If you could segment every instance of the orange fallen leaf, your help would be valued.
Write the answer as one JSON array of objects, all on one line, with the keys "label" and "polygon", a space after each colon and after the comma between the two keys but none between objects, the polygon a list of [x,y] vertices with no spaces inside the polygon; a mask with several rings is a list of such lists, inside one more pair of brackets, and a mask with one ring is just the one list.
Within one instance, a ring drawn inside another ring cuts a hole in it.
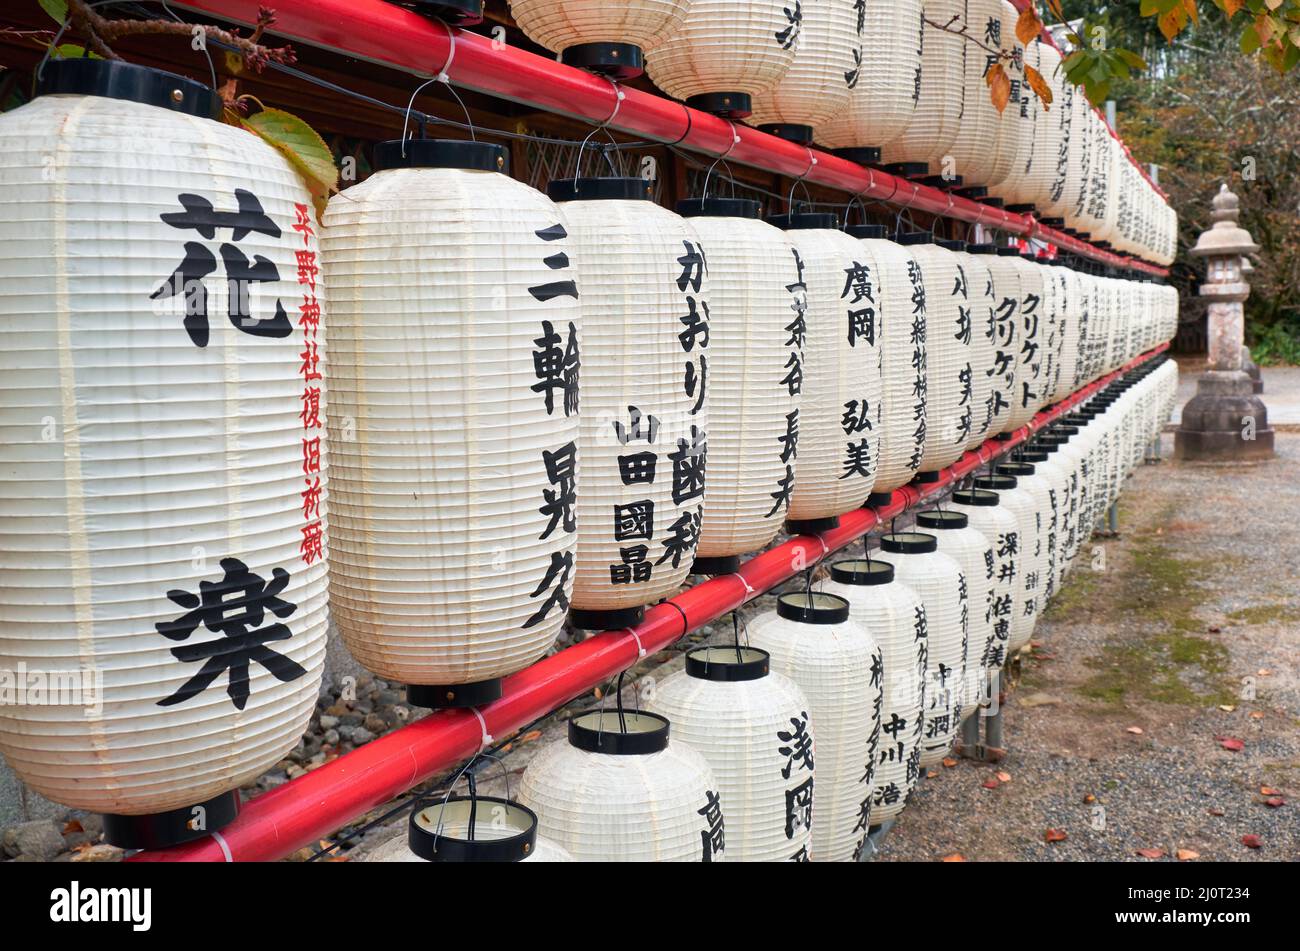
[{"label": "orange fallen leaf", "polygon": [[1270,668],[1262,668],[1258,670],[1258,676],[1271,676],[1273,672]]},{"label": "orange fallen leaf", "polygon": [[1044,642],[1040,640],[1031,640],[1030,644],[1032,648],[1038,648],[1042,646]]},{"label": "orange fallen leaf", "polygon": [[1136,726],[1132,726],[1127,728],[1126,732],[1131,734],[1138,735],[1144,735],[1144,730],[1140,727]]},{"label": "orange fallen leaf", "polygon": [[532,730],[522,736],[519,741],[522,743],[531,742],[538,739],[542,736],[542,730]]},{"label": "orange fallen leaf", "polygon": [[1219,709],[1224,712],[1229,713],[1234,712],[1236,708],[1235,705],[1231,705],[1223,704],[1224,705],[1219,705]]},{"label": "orange fallen leaf", "polygon": [[1176,852],[1176,858],[1180,861],[1186,861],[1195,860],[1201,856],[1198,852],[1188,849],[1178,849]]},{"label": "orange fallen leaf", "polygon": [[1261,848],[1263,843],[1259,836],[1255,834],[1246,834],[1241,837],[1241,842],[1249,848],[1254,849]]},{"label": "orange fallen leaf", "polygon": [[1159,859],[1164,857],[1166,853],[1162,849],[1156,848],[1144,848],[1135,850],[1137,855],[1145,858],[1154,859]]},{"label": "orange fallen leaf", "polygon": [[1215,738],[1217,739],[1223,749],[1235,752],[1244,750],[1244,743],[1242,740],[1228,736],[1219,736]]},{"label": "orange fallen leaf", "polygon": [[1254,711],[1249,714],[1250,719],[1259,720],[1263,719],[1266,715],[1260,711]]},{"label": "orange fallen leaf", "polygon": [[996,775],[997,779],[1001,782],[1005,783],[1010,782],[1012,778],[1010,774],[1004,771],[999,771]]},{"label": "orange fallen leaf", "polygon": [[999,787],[999,782],[995,779],[991,779],[986,781],[982,784],[983,788],[990,789],[995,789]]},{"label": "orange fallen leaf", "polygon": [[65,835],[84,832],[84,829],[79,820],[73,819],[64,824],[63,833]]},{"label": "orange fallen leaf", "polygon": [[1265,796],[1271,796],[1280,795],[1281,790],[1268,786],[1260,786],[1260,795]]},{"label": "orange fallen leaf", "polygon": [[953,758],[944,758],[942,761],[942,765],[946,768],[952,768],[958,765],[958,761]]},{"label": "orange fallen leaf", "polygon": [[963,856],[958,853],[956,853],[943,857],[941,861],[944,862],[964,862],[966,861]]},{"label": "orange fallen leaf", "polygon": [[1083,802],[1086,804],[1090,804],[1096,802],[1096,797],[1092,794],[1086,794],[1083,798]]},{"label": "orange fallen leaf", "polygon": [[1217,807],[1212,807],[1207,810],[1208,814],[1213,816],[1220,817],[1225,815],[1224,809]]},{"label": "orange fallen leaf", "polygon": [[1045,831],[1044,835],[1045,841],[1049,843],[1060,842],[1067,840],[1068,836],[1064,830],[1054,828],[1050,828]]},{"label": "orange fallen leaf", "polygon": [[1272,808],[1277,808],[1286,804],[1286,800],[1281,797],[1270,797],[1264,801],[1266,805]]}]

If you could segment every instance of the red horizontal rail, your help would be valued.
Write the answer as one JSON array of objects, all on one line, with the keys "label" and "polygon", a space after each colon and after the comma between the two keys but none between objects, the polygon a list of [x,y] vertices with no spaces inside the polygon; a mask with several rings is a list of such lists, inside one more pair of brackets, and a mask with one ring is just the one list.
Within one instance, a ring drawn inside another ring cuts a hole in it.
[{"label": "red horizontal rail", "polygon": [[136,853],[129,861],[268,861],[278,859],[333,833],[356,817],[387,802],[491,745],[494,737],[505,737],[632,667],[643,656],[660,651],[687,634],[723,616],[864,536],[873,527],[936,495],[1019,444],[1126,371],[1168,349],[1167,342],[1065,398],[1004,439],[989,440],[940,473],[938,482],[896,490],[887,506],[858,509],[841,516],[839,527],[816,536],[798,536],[749,560],[734,574],[713,578],[647,610],[645,620],[637,627],[600,633],[504,679],[502,697],[475,712],[463,709],[436,711],[247,802],[236,820],[213,836],[170,849]]},{"label": "red horizontal rail", "polygon": [[[446,72],[455,85],[551,112],[568,115],[661,142],[674,144],[712,158],[725,155],[727,160],[921,212],[981,224],[1039,240],[1110,265],[1163,276],[1168,270],[1132,257],[1109,252],[1041,224],[1038,220],[903,179],[694,110],[660,96],[615,84],[587,72],[476,34],[460,31],[383,0],[275,0],[277,19],[271,31],[292,40],[350,55],[426,78]],[[231,22],[253,24],[265,0],[178,0],[176,5],[198,10]]]}]

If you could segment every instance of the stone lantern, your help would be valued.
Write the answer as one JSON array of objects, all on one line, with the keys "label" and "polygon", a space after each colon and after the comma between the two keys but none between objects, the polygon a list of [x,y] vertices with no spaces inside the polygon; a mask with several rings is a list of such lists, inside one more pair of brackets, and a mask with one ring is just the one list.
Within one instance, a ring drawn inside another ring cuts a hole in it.
[{"label": "stone lantern", "polygon": [[1272,458],[1274,451],[1274,432],[1268,427],[1266,407],[1256,393],[1244,361],[1244,303],[1251,290],[1243,278],[1243,256],[1260,250],[1247,231],[1238,226],[1239,200],[1224,183],[1213,201],[1212,228],[1202,233],[1190,255],[1207,258],[1207,277],[1199,292],[1208,302],[1208,367],[1198,380],[1197,394],[1185,405],[1175,440],[1175,457],[1190,461],[1245,461]]}]

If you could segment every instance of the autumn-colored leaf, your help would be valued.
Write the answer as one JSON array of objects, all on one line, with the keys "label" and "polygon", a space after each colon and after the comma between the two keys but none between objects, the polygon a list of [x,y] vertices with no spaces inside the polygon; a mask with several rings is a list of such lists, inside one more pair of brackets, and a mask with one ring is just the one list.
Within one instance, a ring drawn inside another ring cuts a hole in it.
[{"label": "autumn-colored leaf", "polygon": [[1035,6],[1031,3],[1024,8],[1018,18],[1015,30],[1017,39],[1023,44],[1027,46],[1040,35],[1043,29],[1043,24],[1036,11]]},{"label": "autumn-colored leaf", "polygon": [[983,788],[990,789],[997,789],[1000,784],[997,779],[991,779],[986,781],[982,784]]},{"label": "autumn-colored leaf", "polygon": [[1086,804],[1090,804],[1096,802],[1096,797],[1092,794],[1086,794],[1083,798],[1083,802]]},{"label": "autumn-colored leaf", "polygon": [[944,862],[964,862],[966,861],[963,856],[958,853],[956,853],[943,857],[941,861]]},{"label": "autumn-colored leaf", "polygon": [[1259,720],[1263,719],[1266,715],[1260,711],[1254,711],[1249,714],[1250,719]]},{"label": "autumn-colored leaf", "polygon": [[1261,796],[1271,796],[1280,795],[1281,791],[1278,789],[1268,786],[1261,786],[1259,791]]},{"label": "autumn-colored leaf", "polygon": [[942,765],[946,768],[953,768],[957,766],[959,762],[955,759],[950,757],[942,759]]},{"label": "autumn-colored leaf", "polygon": [[1182,0],[1182,6],[1184,10],[1190,18],[1193,24],[1199,25],[1199,11],[1197,5],[1197,0]]},{"label": "autumn-colored leaf", "polygon": [[1165,13],[1161,14],[1157,19],[1157,25],[1167,41],[1171,42],[1180,34],[1187,24],[1187,13],[1183,7],[1178,6]]},{"label": "autumn-colored leaf", "polygon": [[84,832],[84,829],[79,820],[73,819],[65,824],[61,833],[65,835]]},{"label": "autumn-colored leaf", "polygon": [[1273,808],[1277,808],[1285,805],[1286,801],[1284,798],[1275,796],[1267,798],[1264,802],[1265,805]]},{"label": "autumn-colored leaf", "polygon": [[1011,88],[1011,83],[1002,64],[996,62],[989,69],[986,75],[986,83],[989,87],[992,102],[1000,113],[1004,112],[1010,98]]},{"label": "autumn-colored leaf", "polygon": [[1218,817],[1222,817],[1225,815],[1225,811],[1219,807],[1212,807],[1206,810],[1209,815]]},{"label": "autumn-colored leaf", "polygon": [[1273,670],[1269,668],[1260,668],[1257,672],[1259,676],[1270,676],[1273,674]]},{"label": "autumn-colored leaf", "polygon": [[1158,859],[1163,858],[1166,854],[1163,849],[1155,848],[1144,848],[1135,850],[1135,854],[1142,857],[1152,859]]},{"label": "autumn-colored leaf", "polygon": [[1215,738],[1220,744],[1223,749],[1235,752],[1244,750],[1245,743],[1239,739],[1227,736],[1219,736]]},{"label": "autumn-colored leaf", "polygon": [[935,778],[939,775],[938,771],[934,770],[928,770],[926,774],[926,779],[931,779]]},{"label": "autumn-colored leaf", "polygon": [[1177,859],[1180,861],[1187,861],[1194,860],[1200,857],[1199,853],[1190,849],[1178,849],[1175,854]]},{"label": "autumn-colored leaf", "polygon": [[[1027,63],[1024,66],[1026,82],[1038,97],[1044,109],[1048,109],[1053,100],[1053,96],[1051,88],[1039,71]],[[1051,654],[1038,654],[1039,659],[1050,659]]]},{"label": "autumn-colored leaf", "polygon": [[1061,842],[1067,840],[1068,836],[1064,830],[1052,828],[1045,830],[1044,837],[1046,842],[1050,843]]},{"label": "autumn-colored leaf", "polygon": [[280,109],[268,108],[242,120],[242,126],[260,137],[283,154],[301,175],[316,204],[318,213],[323,213],[323,207],[330,194],[337,190],[339,173],[330,149],[315,131],[299,117]]},{"label": "autumn-colored leaf", "polygon": [[1222,6],[1229,20],[1233,17],[1245,6],[1245,0],[1222,0]]},{"label": "autumn-colored leaf", "polygon": [[519,740],[519,742],[524,743],[535,741],[542,736],[542,730],[533,730],[524,734]]},{"label": "autumn-colored leaf", "polygon": [[1127,728],[1126,732],[1135,735],[1144,735],[1144,730],[1140,727],[1136,726],[1132,726]]},{"label": "autumn-colored leaf", "polygon": [[997,779],[1001,782],[1006,783],[1011,781],[1012,777],[1010,774],[1004,771],[999,771],[996,775]]},{"label": "autumn-colored leaf", "polygon": [[1241,837],[1242,844],[1252,849],[1258,849],[1262,847],[1262,839],[1256,834],[1246,834]]}]

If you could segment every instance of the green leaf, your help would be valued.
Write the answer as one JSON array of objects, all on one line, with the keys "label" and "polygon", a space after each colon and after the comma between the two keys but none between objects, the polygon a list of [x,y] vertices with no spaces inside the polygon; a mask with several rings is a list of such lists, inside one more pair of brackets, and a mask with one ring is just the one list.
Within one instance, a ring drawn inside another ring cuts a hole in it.
[{"label": "green leaf", "polygon": [[1147,69],[1148,65],[1142,57],[1127,49],[1117,48],[1111,51],[1132,69],[1142,71]]},{"label": "green leaf", "polygon": [[39,4],[43,10],[57,22],[61,24],[67,19],[68,15],[67,4],[66,0],[38,0]]},{"label": "green leaf", "polygon": [[87,56],[92,59],[102,59],[102,57],[92,51],[88,53],[85,48],[74,44],[62,44],[52,49],[51,54],[60,58],[69,59],[79,59]]},{"label": "green leaf", "polygon": [[243,127],[258,135],[283,154],[303,177],[320,211],[331,193],[337,189],[338,171],[332,154],[323,140],[306,122],[290,113],[270,107],[242,120]]},{"label": "green leaf", "polygon": [[1261,44],[1257,33],[1253,23],[1244,28],[1240,40],[1240,49],[1243,54],[1250,55],[1260,48]]}]

